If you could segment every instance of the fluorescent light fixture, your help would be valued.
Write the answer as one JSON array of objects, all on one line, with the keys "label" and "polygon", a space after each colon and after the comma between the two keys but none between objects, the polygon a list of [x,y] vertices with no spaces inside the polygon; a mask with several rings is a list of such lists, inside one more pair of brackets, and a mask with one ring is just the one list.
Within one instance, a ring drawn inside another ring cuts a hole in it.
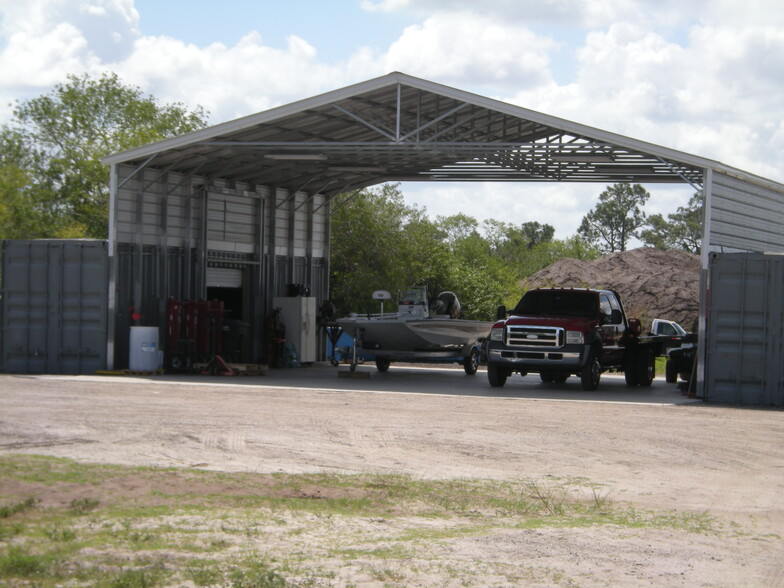
[{"label": "fluorescent light fixture", "polygon": [[332,166],[328,168],[329,171],[344,172],[386,172],[386,167],[370,166]]},{"label": "fluorescent light fixture", "polygon": [[604,163],[613,163],[616,161],[609,155],[569,153],[571,154],[555,154],[551,157],[552,161],[568,163],[569,162]]},{"label": "fluorescent light fixture", "polygon": [[314,154],[292,153],[281,153],[277,154],[267,154],[264,156],[266,159],[279,160],[304,161],[322,161],[327,159],[327,156],[323,154]]},{"label": "fluorescent light fixture", "polygon": [[614,166],[596,166],[594,169],[595,172],[600,173],[627,174],[654,174],[658,172],[652,167],[646,167],[622,166],[616,165]]}]

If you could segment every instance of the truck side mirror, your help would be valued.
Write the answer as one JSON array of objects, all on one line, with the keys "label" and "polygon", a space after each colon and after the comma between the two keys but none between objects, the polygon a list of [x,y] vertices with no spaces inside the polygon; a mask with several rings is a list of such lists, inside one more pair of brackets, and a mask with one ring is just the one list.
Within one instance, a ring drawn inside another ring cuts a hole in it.
[{"label": "truck side mirror", "polygon": [[505,306],[506,305],[501,305],[497,307],[496,320],[502,320],[506,319],[507,315],[507,310]]}]

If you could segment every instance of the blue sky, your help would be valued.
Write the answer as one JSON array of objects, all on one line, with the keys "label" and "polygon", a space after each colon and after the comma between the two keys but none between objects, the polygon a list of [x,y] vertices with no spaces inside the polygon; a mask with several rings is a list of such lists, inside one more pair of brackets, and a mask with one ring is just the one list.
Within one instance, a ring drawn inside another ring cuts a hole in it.
[{"label": "blue sky", "polygon": [[[784,8],[778,0],[480,0],[255,0],[0,0],[0,123],[9,122],[13,103],[46,93],[70,74],[116,72],[125,83],[134,84],[163,102],[179,102],[207,109],[214,124],[397,71],[711,159],[776,180],[784,182]],[[570,237],[604,188],[598,184],[405,184],[402,189],[408,201],[425,207],[431,216],[463,212],[480,220],[491,218],[517,223],[536,221],[554,225],[558,237]],[[688,187],[645,186],[653,194],[646,211],[667,214],[686,204],[693,191]]]}]

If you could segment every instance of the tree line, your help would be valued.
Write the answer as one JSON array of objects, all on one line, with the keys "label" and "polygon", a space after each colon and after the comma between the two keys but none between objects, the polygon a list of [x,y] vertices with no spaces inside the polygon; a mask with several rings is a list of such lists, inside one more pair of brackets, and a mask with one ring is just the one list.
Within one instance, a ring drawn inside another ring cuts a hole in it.
[{"label": "tree line", "polygon": [[[481,223],[464,213],[430,219],[423,208],[406,205],[399,185],[390,184],[342,195],[332,211],[330,264],[331,295],[339,313],[376,311],[370,294],[377,289],[395,291],[426,280],[432,296],[443,290],[453,290],[462,302],[465,318],[490,319],[498,302],[513,303],[519,295],[519,281],[561,258],[591,259],[608,252],[624,251],[634,237],[652,247],[700,252],[702,197],[695,193],[688,205],[665,217],[658,214],[647,216],[643,209],[650,195],[641,185],[622,183],[607,187],[599,196],[597,205],[585,215],[575,235],[565,239],[554,239],[554,227],[531,220],[513,222],[488,219]],[[205,127],[209,116],[200,106],[192,109],[180,103],[162,104],[136,87],[123,84],[116,74],[106,73],[97,78],[72,75],[47,94],[15,104],[10,122],[0,126],[0,239],[69,238],[106,238],[108,231],[109,169],[99,161],[107,155]]]}]

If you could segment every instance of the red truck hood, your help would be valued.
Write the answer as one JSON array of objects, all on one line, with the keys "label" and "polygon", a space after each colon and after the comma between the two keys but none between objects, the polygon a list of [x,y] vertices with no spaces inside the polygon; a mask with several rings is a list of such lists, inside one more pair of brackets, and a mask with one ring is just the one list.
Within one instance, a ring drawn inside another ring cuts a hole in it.
[{"label": "red truck hood", "polygon": [[520,325],[533,326],[560,327],[567,330],[580,331],[584,332],[596,327],[598,321],[594,318],[568,317],[542,316],[517,316],[515,315],[508,318],[504,323],[508,326]]}]

